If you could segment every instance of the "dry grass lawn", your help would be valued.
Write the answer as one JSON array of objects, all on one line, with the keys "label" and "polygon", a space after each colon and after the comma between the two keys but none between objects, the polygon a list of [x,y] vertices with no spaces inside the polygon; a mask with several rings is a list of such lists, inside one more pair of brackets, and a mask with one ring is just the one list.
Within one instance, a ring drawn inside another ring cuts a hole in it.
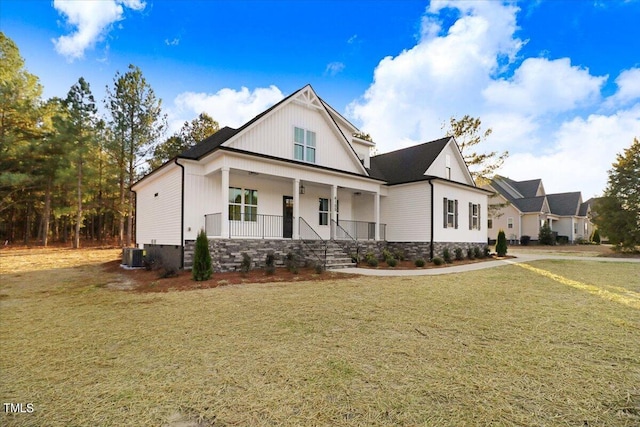
[{"label": "dry grass lawn", "polygon": [[116,290],[108,286],[123,279],[116,273],[104,271],[102,263],[118,258],[116,250],[0,251],[0,401],[33,405],[34,413],[0,414],[1,426],[114,426],[343,425],[347,426],[454,425],[639,426],[640,422],[640,264],[581,261],[539,261],[531,264],[537,271],[514,265],[461,274],[425,277],[387,278],[364,277],[316,282],[254,284],[165,293],[139,293]]}]

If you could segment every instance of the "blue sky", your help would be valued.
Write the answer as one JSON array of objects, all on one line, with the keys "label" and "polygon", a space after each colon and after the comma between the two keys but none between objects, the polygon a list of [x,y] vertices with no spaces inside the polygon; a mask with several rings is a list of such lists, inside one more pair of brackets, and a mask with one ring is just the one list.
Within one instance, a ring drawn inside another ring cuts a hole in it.
[{"label": "blue sky", "polygon": [[139,66],[163,104],[173,130],[205,110],[223,125],[237,126],[309,82],[322,98],[376,140],[379,153],[442,137],[442,122],[468,114],[481,118],[485,127],[494,130],[483,150],[508,150],[512,153],[499,173],[520,180],[542,178],[547,192],[582,191],[585,199],[603,192],[611,163],[640,131],[640,0],[548,0],[520,2],[482,1],[304,1],[169,1],[131,0],[75,1],[0,0],[0,29],[17,43],[29,71],[38,76],[44,87],[44,97],[63,96],[81,75],[89,82],[96,97],[102,100],[117,71],[125,72],[129,63]]}]

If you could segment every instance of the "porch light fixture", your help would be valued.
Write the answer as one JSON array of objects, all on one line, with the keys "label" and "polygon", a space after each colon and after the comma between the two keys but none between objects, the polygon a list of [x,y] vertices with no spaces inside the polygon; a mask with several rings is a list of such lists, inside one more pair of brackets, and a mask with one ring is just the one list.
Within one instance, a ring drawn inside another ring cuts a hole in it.
[{"label": "porch light fixture", "polygon": [[301,184],[299,188],[299,194],[303,195],[304,193],[305,195],[305,189],[304,185]]}]

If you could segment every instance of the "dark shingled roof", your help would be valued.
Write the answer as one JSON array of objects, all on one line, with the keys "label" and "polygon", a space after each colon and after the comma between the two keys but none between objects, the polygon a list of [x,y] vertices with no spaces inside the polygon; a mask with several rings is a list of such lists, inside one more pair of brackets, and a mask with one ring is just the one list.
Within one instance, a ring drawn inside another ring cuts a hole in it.
[{"label": "dark shingled roof", "polygon": [[427,170],[451,139],[451,137],[444,138],[399,150],[374,156],[370,160],[371,165],[370,174],[373,177],[385,180],[390,185],[425,180],[430,177],[424,175]]},{"label": "dark shingled roof", "polygon": [[239,130],[228,127],[223,127],[222,129],[182,153],[179,157],[190,159],[198,159],[212,151],[220,146],[229,139],[239,132]]},{"label": "dark shingled roof", "polygon": [[563,216],[568,216],[577,215],[579,210],[581,196],[581,192],[570,192],[566,193],[548,194],[547,197],[551,213]]},{"label": "dark shingled roof", "polygon": [[545,196],[540,196],[536,197],[524,198],[518,199],[514,199],[510,202],[515,205],[520,211],[524,213],[529,212],[541,212],[544,204]]}]

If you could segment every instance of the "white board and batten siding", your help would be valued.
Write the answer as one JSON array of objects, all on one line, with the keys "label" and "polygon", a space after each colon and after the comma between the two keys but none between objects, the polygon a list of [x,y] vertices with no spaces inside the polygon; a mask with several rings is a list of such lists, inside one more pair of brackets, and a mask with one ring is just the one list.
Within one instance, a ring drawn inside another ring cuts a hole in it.
[{"label": "white board and batten siding", "polygon": [[391,186],[386,197],[381,198],[381,223],[387,223],[386,240],[396,242],[430,242],[430,218],[431,212],[430,187],[428,182],[422,181],[421,182]]},{"label": "white board and batten siding", "polygon": [[[487,239],[487,206],[488,198],[486,193],[452,184],[439,180],[434,180],[434,241],[439,242],[467,242],[486,243]],[[458,228],[452,227],[444,228],[444,199],[458,200]],[[480,229],[470,229],[469,224],[470,219],[469,210],[469,203],[476,204],[480,204]]]},{"label": "white board and batten siding", "polygon": [[181,224],[182,176],[181,168],[176,165],[167,165],[165,169],[143,181],[135,186],[137,214],[136,242],[140,248],[145,244],[182,245],[180,228]]},{"label": "white board and batten siding", "polygon": [[[444,148],[427,170],[424,175],[435,176],[471,185],[473,185],[473,181],[470,175],[468,174],[467,169],[456,145],[452,139]],[[450,177],[445,176],[448,167],[450,170]]]},{"label": "white board and batten siding", "polygon": [[225,146],[242,150],[281,158],[294,160],[294,128],[296,127],[316,133],[316,140],[315,165],[327,167],[353,173],[363,173],[360,163],[356,156],[326,113],[319,109],[291,102],[262,118],[258,126],[248,129],[236,138],[229,141]]}]

